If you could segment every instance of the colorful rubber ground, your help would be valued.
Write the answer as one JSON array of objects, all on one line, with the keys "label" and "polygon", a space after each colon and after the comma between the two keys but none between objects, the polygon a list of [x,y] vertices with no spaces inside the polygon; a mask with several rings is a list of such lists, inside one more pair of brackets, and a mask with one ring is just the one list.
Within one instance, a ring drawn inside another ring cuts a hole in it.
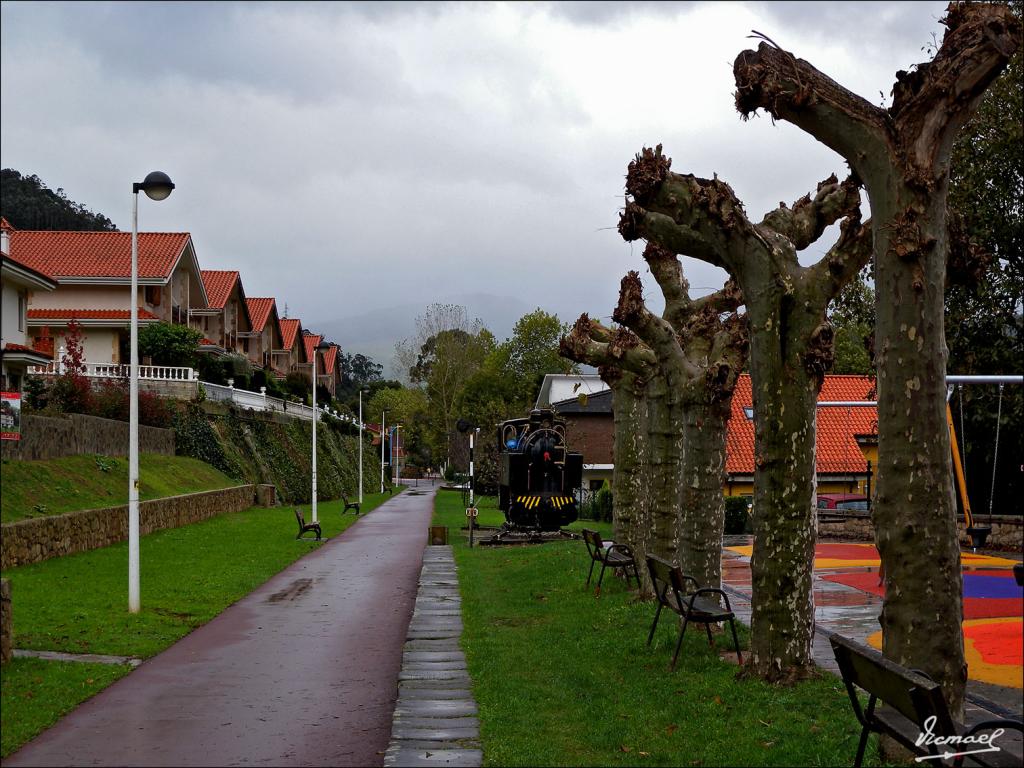
[{"label": "colorful rubber ground", "polygon": [[[969,677],[982,682],[1022,689],[1024,684],[1024,590],[1016,584],[1011,569],[1016,560],[965,552],[962,556],[964,600],[964,615],[963,628]],[[815,547],[815,568],[820,578],[884,598],[884,588],[878,584],[879,554],[872,544],[821,543]],[[747,558],[752,554],[752,546],[739,546],[727,548]],[[866,638],[873,647],[881,648],[881,630]]]}]

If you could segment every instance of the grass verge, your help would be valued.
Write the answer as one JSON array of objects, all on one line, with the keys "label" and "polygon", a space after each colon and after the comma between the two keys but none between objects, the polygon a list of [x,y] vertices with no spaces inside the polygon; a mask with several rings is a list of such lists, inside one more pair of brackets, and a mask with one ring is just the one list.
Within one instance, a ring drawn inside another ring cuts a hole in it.
[{"label": "grass verge", "polygon": [[[7,523],[27,518],[127,504],[128,460],[123,457],[116,458],[89,454],[42,461],[5,460],[2,465],[2,486],[0,490],[0,522]],[[140,454],[140,499],[144,500],[236,486],[236,482],[213,467],[195,458],[154,454]]]},{"label": "grass verge", "polygon": [[[301,557],[321,545],[313,539],[296,540],[297,526],[292,507],[256,508],[145,536],[140,540],[141,612],[133,616],[127,612],[127,543],[16,568],[1,574],[11,580],[14,647],[23,649],[151,657],[206,622]],[[57,718],[128,671],[116,665],[107,676],[68,674],[86,665],[33,660],[32,666],[18,663],[2,670],[3,722],[3,757],[54,723]],[[352,514],[341,515],[342,501],[319,502],[318,515],[326,539],[339,534],[359,519]],[[364,514],[390,498],[387,494],[366,494],[363,505]],[[309,506],[297,505],[310,520]],[[94,682],[83,688],[81,681],[90,677]],[[34,682],[30,687],[24,683],[25,674]]]},{"label": "grass verge", "polygon": [[[464,629],[462,640],[479,709],[486,766],[632,765],[842,765],[853,759],[858,729],[840,680],[828,675],[787,688],[736,679],[736,668],[710,649],[702,631],[688,632],[676,672],[667,671],[679,630],[675,621],[662,619],[651,648],[645,645],[654,610],[653,603],[639,603],[620,579],[607,577],[599,600],[584,585],[589,564],[582,541],[558,542],[534,546],[469,548],[462,532],[451,537],[460,576]],[[435,523],[457,529],[465,520],[460,495],[443,491],[436,502]],[[610,532],[609,525],[586,522],[573,525]],[[715,637],[721,651],[728,647],[725,634]],[[748,635],[745,627],[738,627],[744,648]]]},{"label": "grass verge", "polygon": [[16,658],[2,668],[2,689],[0,693],[0,703],[3,709],[3,724],[0,730],[0,753],[4,757],[56,722],[65,714],[130,671],[129,665],[99,664],[48,661],[30,658]]}]

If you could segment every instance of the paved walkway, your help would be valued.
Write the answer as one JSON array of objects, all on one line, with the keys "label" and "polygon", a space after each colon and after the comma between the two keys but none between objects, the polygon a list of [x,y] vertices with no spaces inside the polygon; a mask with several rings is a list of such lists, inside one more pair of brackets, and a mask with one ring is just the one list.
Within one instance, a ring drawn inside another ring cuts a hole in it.
[{"label": "paved walkway", "polygon": [[289,765],[380,766],[388,746],[406,632],[414,605],[434,493],[433,489],[408,489],[275,577],[218,616],[89,701],[5,761],[3,765],[111,765],[166,766]]}]

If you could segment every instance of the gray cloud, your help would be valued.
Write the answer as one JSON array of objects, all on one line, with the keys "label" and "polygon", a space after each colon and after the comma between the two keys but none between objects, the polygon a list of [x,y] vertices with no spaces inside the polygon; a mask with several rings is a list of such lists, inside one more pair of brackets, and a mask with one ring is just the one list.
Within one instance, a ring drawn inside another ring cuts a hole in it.
[{"label": "gray cloud", "polygon": [[[873,102],[937,28],[943,3],[881,4],[567,4],[104,3],[34,4],[13,2],[0,5],[0,162],[64,188],[68,195],[128,227],[131,183],[159,166],[179,185],[166,203],[139,206],[142,229],[192,232],[204,268],[240,268],[249,295],[275,295],[306,321],[323,321],[462,294],[497,294],[574,319],[581,311],[610,316],[622,273],[641,268],[640,247],[622,242],[615,230],[626,164],[642,146],[662,142],[678,170],[727,179],[755,217],[782,201],[794,201],[831,173],[844,173],[843,160],[793,126],[763,117],[742,123],[733,108],[731,62],[757,28]],[[719,271],[694,263],[686,265],[692,286],[714,288],[724,279]]]}]

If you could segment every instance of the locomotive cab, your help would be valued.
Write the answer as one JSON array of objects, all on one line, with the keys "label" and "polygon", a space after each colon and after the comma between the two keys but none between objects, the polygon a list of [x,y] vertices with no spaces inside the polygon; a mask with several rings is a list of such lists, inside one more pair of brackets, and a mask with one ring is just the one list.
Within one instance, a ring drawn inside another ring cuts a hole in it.
[{"label": "locomotive cab", "polygon": [[505,514],[507,526],[517,529],[555,531],[577,519],[576,496],[582,482],[582,455],[569,451],[566,445],[564,420],[557,418],[551,409],[533,410],[528,418],[514,419],[502,423],[498,430],[499,449],[501,453],[499,491],[499,507]]}]

